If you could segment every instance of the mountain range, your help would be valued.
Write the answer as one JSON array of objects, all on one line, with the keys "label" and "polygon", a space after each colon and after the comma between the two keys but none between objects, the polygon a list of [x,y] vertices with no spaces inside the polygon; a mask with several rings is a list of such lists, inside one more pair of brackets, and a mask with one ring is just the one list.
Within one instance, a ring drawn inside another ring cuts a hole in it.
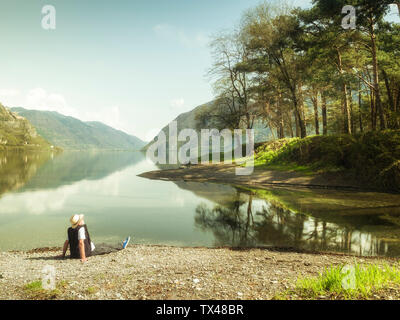
[{"label": "mountain range", "polygon": [[36,129],[38,134],[55,146],[63,148],[65,150],[86,150],[90,149],[113,150],[140,150],[146,143],[136,137],[115,129],[100,122],[85,122],[69,116],[66,116],[54,111],[47,111],[29,110],[17,107],[10,110],[27,119]]},{"label": "mountain range", "polygon": [[[91,121],[87,122],[68,116],[66,116],[54,111],[48,111],[30,110],[18,107],[7,109],[0,104],[0,149],[5,148],[4,145],[11,146],[45,146],[49,148],[51,145],[67,150],[145,150],[156,140],[156,136],[149,144],[134,136],[113,128],[100,122]],[[187,112],[181,114],[176,118],[178,133],[183,129],[193,129],[200,133],[200,127],[203,129],[212,129],[212,120],[203,118],[198,120],[197,114],[208,114],[208,110],[214,106],[215,102],[212,101],[201,105]],[[271,136],[270,130],[266,128],[264,124],[260,122],[255,124],[255,143],[259,142],[269,140]],[[168,149],[169,135],[169,123],[162,130],[166,135]],[[185,143],[186,142],[179,142],[178,147]],[[202,126],[198,121],[202,121]]]}]

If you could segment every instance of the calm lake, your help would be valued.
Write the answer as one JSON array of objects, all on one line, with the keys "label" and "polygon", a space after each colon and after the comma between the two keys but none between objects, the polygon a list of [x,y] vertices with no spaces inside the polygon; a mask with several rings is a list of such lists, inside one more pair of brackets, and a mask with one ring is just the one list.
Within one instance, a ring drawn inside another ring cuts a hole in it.
[{"label": "calm lake", "polygon": [[94,242],[113,244],[120,242],[127,236],[131,234],[133,243],[174,245],[181,246],[272,246],[337,251],[362,255],[375,255],[400,256],[400,195],[309,190],[290,190],[280,189],[260,190],[240,189],[228,185],[205,183],[156,181],[139,178],[138,174],[159,168],[145,160],[144,154],[137,152],[65,152],[60,155],[12,153],[0,154],[0,251],[28,249],[40,247],[61,246],[65,240],[70,215],[83,212]]}]

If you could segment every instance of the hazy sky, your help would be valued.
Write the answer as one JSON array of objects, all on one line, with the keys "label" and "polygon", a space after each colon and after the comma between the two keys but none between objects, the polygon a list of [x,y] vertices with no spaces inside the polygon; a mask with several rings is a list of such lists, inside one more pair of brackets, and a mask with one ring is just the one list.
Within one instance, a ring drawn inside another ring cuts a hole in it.
[{"label": "hazy sky", "polygon": [[[258,4],[258,0],[110,0],[0,0],[0,101],[7,106],[21,106],[32,109],[53,110],[85,120],[98,120],[149,141],[161,128],[178,115],[212,99],[212,88],[204,75],[211,64],[208,43],[209,36],[223,29],[231,29],[239,20],[243,11]],[[42,7],[49,4],[56,8],[56,30],[45,30],[41,27]],[[293,0],[294,5],[309,6],[310,0]]]}]

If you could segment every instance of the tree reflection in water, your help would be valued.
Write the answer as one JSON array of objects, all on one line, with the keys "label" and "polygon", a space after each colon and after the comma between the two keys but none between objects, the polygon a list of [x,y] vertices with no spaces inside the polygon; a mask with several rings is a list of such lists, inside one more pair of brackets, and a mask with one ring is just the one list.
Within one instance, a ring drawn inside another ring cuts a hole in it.
[{"label": "tree reflection in water", "polygon": [[[217,205],[212,209],[207,208],[206,204],[201,204],[196,208],[195,221],[195,225],[204,231],[212,231],[215,236],[216,241],[216,245],[245,246],[253,246],[257,244],[257,240],[254,233],[254,221],[252,211],[252,203],[251,194],[249,202],[243,201],[239,192],[237,191],[235,198],[225,206]],[[247,211],[245,215],[243,208],[244,204],[247,208]]]},{"label": "tree reflection in water", "polygon": [[40,167],[49,160],[53,158],[55,154],[51,152],[31,152],[17,151],[13,152],[9,151],[10,152],[0,152],[0,196],[7,192],[17,190],[26,184],[37,172]]},{"label": "tree reflection in water", "polygon": [[231,201],[223,205],[218,204],[211,208],[203,203],[196,208],[195,221],[195,226],[204,231],[213,232],[216,246],[249,247],[262,246],[289,247],[320,251],[337,251],[367,256],[382,255],[388,254],[389,244],[368,232],[364,232],[352,223],[351,217],[342,224],[333,223],[326,219],[316,218],[310,215],[294,212],[287,209],[277,201],[261,199],[257,199],[253,193],[243,193],[238,190]]}]

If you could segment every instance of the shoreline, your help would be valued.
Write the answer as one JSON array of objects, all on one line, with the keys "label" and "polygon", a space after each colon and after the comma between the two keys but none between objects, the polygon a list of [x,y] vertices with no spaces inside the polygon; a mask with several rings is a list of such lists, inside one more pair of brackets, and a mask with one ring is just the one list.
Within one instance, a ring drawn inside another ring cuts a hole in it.
[{"label": "shoreline", "polygon": [[[272,248],[235,249],[230,248],[176,247],[160,245],[131,245],[127,249],[104,255],[93,256],[83,265],[79,260],[55,258],[59,253],[58,248],[39,248],[28,251],[0,252],[0,299],[163,299],[230,299],[234,300],[273,299],[284,291],[295,287],[297,279],[307,277],[315,277],[327,267],[350,264],[394,264],[397,259],[386,257],[358,257],[337,253],[313,253],[279,250]],[[42,275],[42,270],[46,265],[55,266],[57,291],[47,295],[40,291],[27,290],[27,285],[39,280]],[[397,294],[400,298],[400,289]]]},{"label": "shoreline", "polygon": [[335,173],[330,173],[307,175],[292,171],[285,171],[269,170],[254,168],[254,172],[250,175],[246,176],[239,176],[235,174],[236,164],[200,164],[185,168],[158,170],[142,173],[137,176],[151,180],[174,181],[207,182],[227,184],[248,187],[263,189],[267,189],[272,187],[291,188],[325,189],[349,191],[361,191],[368,192],[391,193],[366,187],[362,184],[356,181],[348,179],[344,175]]},{"label": "shoreline", "polygon": [[[319,255],[334,256],[350,258],[357,258],[367,260],[377,260],[396,261],[400,258],[380,255],[373,256],[361,255],[337,251],[310,250],[301,248],[278,246],[258,246],[246,247],[218,246],[185,246],[181,245],[159,244],[132,243],[128,246],[133,248],[137,247],[158,248],[164,249],[171,248],[186,250],[184,249],[203,250],[225,250],[242,252],[246,252],[254,250],[267,251],[271,252],[300,254],[313,255]],[[37,247],[32,249],[10,250],[0,250],[0,254],[24,254],[28,255],[42,253],[46,254],[53,253],[62,253],[62,247]],[[92,256],[105,256],[122,250],[112,252],[96,254]],[[68,255],[64,260],[69,260]]]}]

